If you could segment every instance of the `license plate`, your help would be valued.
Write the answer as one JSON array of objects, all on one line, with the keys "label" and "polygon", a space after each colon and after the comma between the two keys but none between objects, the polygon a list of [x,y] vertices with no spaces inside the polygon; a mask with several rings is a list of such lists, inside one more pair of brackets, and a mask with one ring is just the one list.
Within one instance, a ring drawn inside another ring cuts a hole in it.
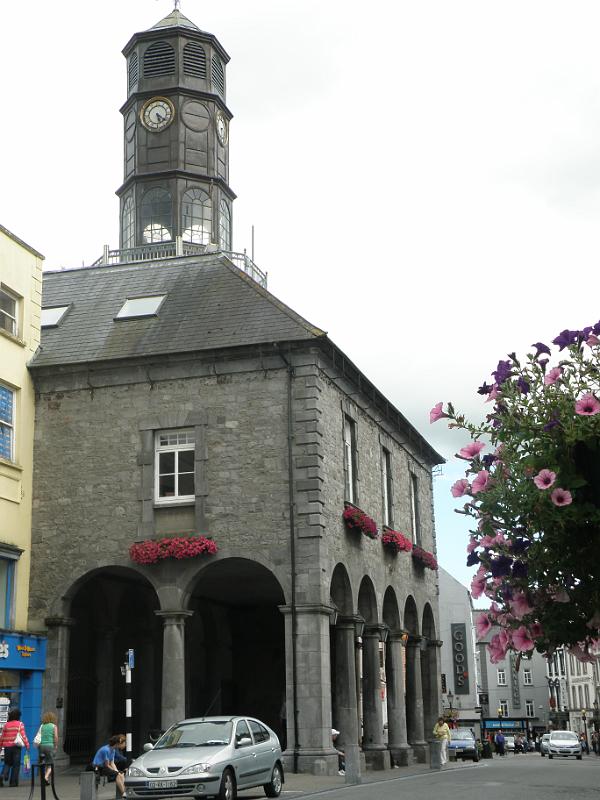
[{"label": "license plate", "polygon": [[463,753],[464,751],[464,749],[462,748],[455,748],[455,752],[458,753]]},{"label": "license plate", "polygon": [[148,780],[148,788],[155,788],[164,789],[173,788],[177,787],[177,780]]}]

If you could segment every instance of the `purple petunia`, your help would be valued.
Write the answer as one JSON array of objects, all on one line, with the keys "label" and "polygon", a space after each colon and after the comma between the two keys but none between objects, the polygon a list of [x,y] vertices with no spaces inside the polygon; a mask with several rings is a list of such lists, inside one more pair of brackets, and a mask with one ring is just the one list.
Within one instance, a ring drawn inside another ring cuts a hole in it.
[{"label": "purple petunia", "polygon": [[523,578],[527,578],[528,572],[528,566],[524,561],[516,560],[512,567],[512,576],[519,579]]},{"label": "purple petunia", "polygon": [[565,328],[554,340],[553,338],[552,343],[558,346],[561,351],[566,347],[573,344],[576,344],[579,336],[580,331],[571,331]]},{"label": "purple petunia", "polygon": [[496,383],[499,385],[503,384],[507,379],[511,377],[511,361],[506,361],[500,360],[497,366],[496,371],[492,373]]},{"label": "purple petunia", "polygon": [[477,393],[481,395],[489,395],[493,388],[493,384],[489,385],[484,381],[484,383],[477,389]]},{"label": "purple petunia", "polygon": [[523,394],[527,394],[530,390],[530,386],[523,376],[520,376],[517,381],[517,385],[519,389]]},{"label": "purple petunia", "polygon": [[541,342],[538,342],[531,345],[531,346],[536,348],[536,352],[535,357],[537,359],[539,358],[540,354],[544,353],[550,356],[551,355],[551,351],[548,346]]},{"label": "purple petunia", "polygon": [[475,565],[479,563],[480,559],[478,554],[474,551],[470,553],[469,553],[466,564],[467,568]]},{"label": "purple petunia", "polygon": [[490,569],[493,577],[503,577],[509,574],[512,566],[512,558],[502,555],[491,560]]}]

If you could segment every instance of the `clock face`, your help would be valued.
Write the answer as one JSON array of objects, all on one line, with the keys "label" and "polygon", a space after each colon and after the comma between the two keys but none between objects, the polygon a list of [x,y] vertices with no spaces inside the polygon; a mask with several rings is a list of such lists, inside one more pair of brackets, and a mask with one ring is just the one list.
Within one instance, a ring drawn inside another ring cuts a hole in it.
[{"label": "clock face", "polygon": [[174,118],[175,110],[173,104],[169,99],[162,97],[156,97],[148,100],[143,106],[140,113],[140,117],[143,125],[150,131],[159,131],[164,129],[170,125]]},{"label": "clock face", "polygon": [[227,123],[222,113],[218,112],[216,116],[215,124],[218,138],[222,145],[225,145],[227,142]]}]

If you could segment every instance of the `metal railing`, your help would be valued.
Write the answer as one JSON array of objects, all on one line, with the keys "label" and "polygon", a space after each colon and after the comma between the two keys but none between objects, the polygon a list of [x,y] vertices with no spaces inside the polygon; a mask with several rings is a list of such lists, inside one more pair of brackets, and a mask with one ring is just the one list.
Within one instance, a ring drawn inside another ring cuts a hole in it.
[{"label": "metal railing", "polygon": [[197,244],[183,241],[181,237],[177,237],[175,241],[147,244],[137,247],[111,250],[108,245],[104,246],[103,255],[92,263],[92,267],[116,265],[146,261],[167,259],[219,252],[226,256],[237,268],[241,270],[262,287],[267,288],[267,274],[261,270],[246,253],[222,250],[216,250],[214,246]]}]

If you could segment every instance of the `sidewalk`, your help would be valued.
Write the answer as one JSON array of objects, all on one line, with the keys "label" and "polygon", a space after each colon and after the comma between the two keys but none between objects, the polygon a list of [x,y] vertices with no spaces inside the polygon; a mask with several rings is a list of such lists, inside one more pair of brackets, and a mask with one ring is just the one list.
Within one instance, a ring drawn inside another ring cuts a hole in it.
[{"label": "sidewalk", "polygon": [[[286,773],[282,797],[302,797],[346,786],[345,778],[341,776],[317,776],[309,774]],[[362,783],[365,784],[391,780],[424,773],[438,774],[430,769],[428,764],[415,764],[411,766],[381,771],[368,771],[362,777]],[[57,773],[55,785],[59,800],[79,800],[79,768],[70,768],[66,771]],[[31,789],[30,782],[23,782],[16,788],[5,787],[0,789],[0,800],[27,800]],[[248,800],[265,797],[264,792],[261,787],[239,791],[239,800]],[[102,786],[98,794],[98,800],[115,800],[114,784]],[[476,764],[457,762],[450,762],[442,769],[447,770],[476,767]],[[40,789],[36,776],[36,784],[32,800],[40,800]],[[50,786],[46,788],[46,800],[54,800]]]}]

